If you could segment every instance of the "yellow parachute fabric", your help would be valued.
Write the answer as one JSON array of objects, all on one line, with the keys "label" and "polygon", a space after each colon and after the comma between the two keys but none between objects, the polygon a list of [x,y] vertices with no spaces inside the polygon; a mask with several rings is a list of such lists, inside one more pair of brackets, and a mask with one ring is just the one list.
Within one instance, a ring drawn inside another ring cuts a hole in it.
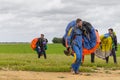
[{"label": "yellow parachute fabric", "polygon": [[112,50],[112,38],[110,36],[106,38],[104,38],[104,35],[102,35],[100,36],[101,42],[101,46],[100,46],[102,51],[103,51],[107,52]]},{"label": "yellow parachute fabric", "polygon": [[104,35],[101,35],[100,37],[101,43],[99,47],[95,52],[95,55],[100,58],[104,59],[109,56],[110,56],[110,55],[112,48],[112,38],[110,36],[106,38],[105,39]]}]

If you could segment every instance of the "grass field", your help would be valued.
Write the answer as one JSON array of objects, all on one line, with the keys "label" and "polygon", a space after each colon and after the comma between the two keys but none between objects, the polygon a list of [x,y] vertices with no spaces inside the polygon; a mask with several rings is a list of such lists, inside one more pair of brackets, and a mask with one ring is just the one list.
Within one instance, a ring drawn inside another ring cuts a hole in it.
[{"label": "grass field", "polygon": [[[34,51],[30,48],[30,44],[26,44],[22,43],[24,44],[20,43],[22,44],[0,44],[0,70],[15,70],[32,71],[45,71],[50,72],[48,71],[55,72],[65,72],[70,71],[70,66],[72,62],[72,58],[73,59],[70,55],[69,57],[64,55],[63,52],[63,51],[65,48],[60,44],[49,44],[48,47],[47,53],[47,57],[46,61],[43,57],[43,56],[39,59],[38,60],[37,55],[35,51]],[[113,61],[112,57],[110,57],[110,60],[108,64],[105,63],[105,60],[100,59],[96,57],[95,59],[95,63],[91,63],[90,60],[90,55],[85,56],[85,61],[83,65],[81,66],[80,71],[83,72],[93,72],[98,69],[101,68],[106,69],[104,70],[109,69],[115,70],[120,69],[120,51],[118,47],[117,56],[118,64],[114,64]]]}]

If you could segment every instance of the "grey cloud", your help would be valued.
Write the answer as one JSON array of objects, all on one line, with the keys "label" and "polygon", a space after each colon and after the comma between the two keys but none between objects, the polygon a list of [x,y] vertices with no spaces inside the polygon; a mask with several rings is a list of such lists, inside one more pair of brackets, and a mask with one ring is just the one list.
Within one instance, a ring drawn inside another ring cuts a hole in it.
[{"label": "grey cloud", "polygon": [[0,2],[0,13],[15,13],[20,11],[25,8],[25,6],[21,4],[18,3],[18,4],[10,2]]},{"label": "grey cloud", "polygon": [[71,4],[71,6],[81,5],[84,6],[89,6],[87,7],[91,6],[95,6],[98,5],[102,6],[106,6],[119,5],[120,1],[118,0],[91,0],[93,1],[89,0],[62,0],[62,2],[67,4]]},{"label": "grey cloud", "polygon": [[[48,0],[5,0],[6,1],[0,0],[0,30],[1,28],[0,34],[5,32],[5,36],[1,35],[0,36],[2,36],[4,40],[1,40],[0,38],[0,41],[6,41],[6,35],[10,35],[9,40],[9,41],[13,41],[10,38],[14,36],[16,39],[16,41],[30,41],[33,37],[39,36],[40,33],[45,33],[46,37],[48,37],[50,41],[54,36],[56,36],[61,37],[64,33],[65,32],[65,28],[70,21],[74,20],[79,17],[80,18],[87,21],[91,22],[93,26],[99,30],[101,34],[106,32],[109,27],[113,27],[116,31],[117,34],[119,32],[118,28],[120,20],[119,18],[120,14],[119,15],[120,11],[119,9],[120,7],[119,5],[120,1],[118,0],[111,0],[107,1],[99,0],[62,0],[57,2],[57,0],[53,0],[51,2]],[[20,40],[19,40],[19,36],[22,39]]]}]

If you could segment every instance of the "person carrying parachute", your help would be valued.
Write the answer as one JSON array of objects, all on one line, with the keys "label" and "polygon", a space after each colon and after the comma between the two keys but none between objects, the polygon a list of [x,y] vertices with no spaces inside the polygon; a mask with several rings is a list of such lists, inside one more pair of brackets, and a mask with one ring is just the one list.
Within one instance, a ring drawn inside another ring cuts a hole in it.
[{"label": "person carrying parachute", "polygon": [[78,74],[79,73],[79,69],[81,61],[82,55],[82,33],[81,26],[82,28],[81,23],[82,20],[81,19],[77,19],[76,21],[76,25],[69,30],[67,35],[66,36],[67,44],[66,42],[67,46],[66,44],[67,48],[67,50],[71,50],[71,48],[74,52],[74,54],[73,55],[75,60],[74,61],[71,66],[71,70],[73,73],[74,74]]},{"label": "person carrying parachute", "polygon": [[108,31],[109,32],[105,34],[100,36],[101,40],[101,43],[99,49],[98,47],[98,51],[97,49],[95,53],[96,55],[97,56],[101,58],[106,60],[106,62],[107,64],[109,60],[109,56],[111,56],[112,54],[114,61],[115,65],[117,62],[116,58],[117,44],[117,37],[115,33],[112,28],[109,28]]},{"label": "person carrying parachute", "polygon": [[70,55],[74,56],[74,60],[72,65],[71,65],[73,73],[77,74],[81,63],[82,56],[87,55],[85,54],[90,54],[95,51],[99,44],[97,43],[97,39],[99,39],[99,35],[97,38],[96,33],[97,33],[95,29],[93,28],[91,24],[85,21],[80,20],[82,19],[77,19],[75,23],[75,21],[73,21],[70,23],[68,25],[66,29],[66,32],[63,38],[63,44],[67,49],[68,50],[64,50],[64,53],[69,56]]},{"label": "person carrying parachute", "polygon": [[[100,42],[100,38],[98,32],[99,31],[96,31],[90,23],[85,21],[82,21],[82,29],[81,29],[83,33],[82,36],[83,40],[83,44],[84,50],[83,49],[84,56],[86,54],[90,54],[95,51],[98,46]],[[74,20],[70,22],[67,26],[65,32],[65,34],[62,39],[62,43],[66,48],[66,37],[68,33],[68,32],[70,29],[71,28],[75,26],[76,24],[76,20]]]},{"label": "person carrying parachute", "polygon": [[[98,47],[100,42],[100,38],[98,33],[89,22],[83,21],[81,21],[81,25],[82,25],[81,29],[82,33],[82,43],[83,51],[82,50],[83,55],[82,53],[83,57],[82,61],[84,61],[84,55],[93,53],[97,48]],[[76,20],[71,21],[68,25],[67,24],[65,35],[63,36],[62,43],[66,48],[67,46],[66,44],[67,42],[66,38],[68,33],[70,29],[74,27],[77,23],[76,24]],[[71,49],[70,51],[66,50],[64,50],[64,53],[67,55],[71,55],[72,53]]]},{"label": "person carrying parachute", "polygon": [[[117,64],[116,56],[117,46],[117,37],[115,33],[111,27],[109,30],[108,28],[108,32],[109,33],[105,34],[105,38],[106,37],[110,36],[112,40],[112,46],[111,55],[113,55],[114,63]],[[108,63],[109,57],[110,56],[106,57],[106,63]]]},{"label": "person carrying parachute", "polygon": [[31,48],[37,52],[38,56],[39,59],[40,57],[40,56],[44,55],[44,59],[48,58],[47,57],[46,55],[47,45],[48,40],[45,38],[44,39],[44,34],[41,34],[40,38],[36,38],[32,40],[31,44]]}]

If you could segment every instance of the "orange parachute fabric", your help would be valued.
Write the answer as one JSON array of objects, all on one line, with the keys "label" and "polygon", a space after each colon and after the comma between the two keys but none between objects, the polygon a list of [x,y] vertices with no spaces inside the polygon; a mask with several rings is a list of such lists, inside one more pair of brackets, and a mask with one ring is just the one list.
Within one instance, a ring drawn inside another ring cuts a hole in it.
[{"label": "orange parachute fabric", "polygon": [[31,47],[34,51],[36,48],[36,44],[38,40],[38,38],[34,38],[31,42]]},{"label": "orange parachute fabric", "polygon": [[100,37],[98,32],[96,31],[95,31],[97,39],[96,40],[96,44],[93,48],[88,50],[89,49],[83,48],[83,54],[81,55],[87,55],[92,53],[96,51],[95,50],[99,47],[100,41]]}]

